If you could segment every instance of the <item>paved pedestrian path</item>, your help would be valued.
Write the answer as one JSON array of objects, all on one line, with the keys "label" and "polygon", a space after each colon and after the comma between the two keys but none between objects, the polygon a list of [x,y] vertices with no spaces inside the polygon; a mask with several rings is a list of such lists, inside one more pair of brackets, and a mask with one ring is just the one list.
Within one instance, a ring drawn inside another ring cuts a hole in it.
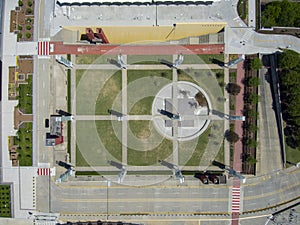
[{"label": "paved pedestrian path", "polygon": [[[242,168],[242,160],[241,155],[242,157],[242,150],[243,146],[242,141],[243,129],[242,127],[243,121],[236,120],[235,123],[234,131],[238,134],[240,139],[234,144],[234,152],[233,169],[238,172],[241,172]],[[243,67],[243,63],[239,63],[237,66],[237,75],[236,79],[237,79],[236,83],[241,87],[241,89],[240,93],[236,96],[235,109],[235,115],[240,116],[238,115],[243,115],[244,101],[243,96],[244,98],[244,87],[243,80],[245,75],[245,71]]]},{"label": "paved pedestrian path", "polygon": [[[125,165],[127,164],[127,134],[128,124],[127,120],[123,120],[122,123],[122,164]],[[124,69],[122,71],[122,113],[123,115],[127,115],[127,71],[128,70]],[[125,54],[123,57],[123,61],[125,64],[126,66],[127,61],[127,57]]]},{"label": "paved pedestrian path", "polygon": [[17,130],[22,123],[25,122],[32,122],[33,120],[33,115],[31,114],[24,114],[17,108],[19,107],[15,107],[14,110],[14,129],[16,129]]},{"label": "paved pedestrian path", "polygon": [[[107,70],[118,69],[120,68],[115,65],[105,64],[77,64],[75,65],[76,69],[85,69],[96,70],[96,69],[103,70]],[[150,65],[126,65],[126,68],[129,70],[159,70],[166,69],[166,68],[170,69],[167,65],[157,64],[154,64]],[[215,64],[181,64],[181,65],[177,67],[180,69],[191,69],[189,68],[198,69],[223,69],[223,66],[222,66]]]}]

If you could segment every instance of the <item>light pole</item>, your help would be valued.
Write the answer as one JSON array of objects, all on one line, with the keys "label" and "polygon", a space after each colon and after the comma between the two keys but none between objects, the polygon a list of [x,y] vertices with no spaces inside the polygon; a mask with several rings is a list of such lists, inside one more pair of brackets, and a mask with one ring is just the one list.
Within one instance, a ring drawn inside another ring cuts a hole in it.
[{"label": "light pole", "polygon": [[158,16],[158,12],[157,3],[155,0],[155,6],[156,16],[155,23],[157,27],[158,25],[158,17],[157,19]]},{"label": "light pole", "polygon": [[110,180],[106,180],[106,219],[108,222],[108,216],[109,218],[108,214],[109,210],[108,198],[109,200],[109,191],[108,191],[110,184]]}]

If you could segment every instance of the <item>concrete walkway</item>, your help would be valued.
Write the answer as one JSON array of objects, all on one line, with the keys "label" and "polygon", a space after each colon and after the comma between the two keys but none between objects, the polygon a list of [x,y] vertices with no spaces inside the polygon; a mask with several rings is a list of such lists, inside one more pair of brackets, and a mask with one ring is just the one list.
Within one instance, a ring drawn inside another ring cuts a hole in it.
[{"label": "concrete walkway", "polygon": [[[173,112],[171,113],[177,114],[178,112],[178,78],[177,69],[175,68],[173,68],[172,73],[172,98]],[[178,165],[178,149],[179,145],[178,142],[178,121],[174,121],[173,124],[172,130],[173,134],[173,163],[174,165]],[[174,63],[178,55],[173,55],[173,61]]]},{"label": "concrete walkway", "polygon": [[267,73],[267,69],[260,69],[260,85],[259,92],[260,96],[260,101],[258,104],[259,118],[258,122],[259,128],[258,133],[259,141],[259,148],[257,148],[258,160],[256,173],[258,175],[267,174],[274,171],[281,170],[282,168],[281,152],[280,141],[274,108],[274,102],[272,98],[271,87],[270,89],[269,79],[265,78]]},{"label": "concrete walkway", "polygon": [[[122,69],[122,113],[123,115],[127,115],[127,69]],[[128,124],[127,120],[123,120],[122,123],[122,164],[125,165],[127,164],[127,134]],[[122,55],[123,57],[123,61],[125,64],[126,66],[127,61],[127,57],[126,55]]]},{"label": "concrete walkway", "polygon": [[[71,70],[71,96],[68,97],[71,97],[71,112],[74,117],[76,117],[76,70],[77,69],[73,68]],[[71,136],[70,134],[71,140],[67,140],[70,141],[71,141],[71,153],[70,162],[72,165],[76,165],[76,120],[72,120],[71,123]],[[71,55],[71,62],[74,63],[75,63],[76,57],[75,59],[75,55]]]},{"label": "concrete walkway", "polygon": [[19,107],[15,107],[14,110],[14,129],[16,129],[17,130],[20,125],[24,122],[32,122],[33,120],[33,115],[31,114],[24,114],[17,108]]},{"label": "concrete walkway", "polygon": [[[230,165],[230,143],[224,139],[224,161],[225,165]],[[230,115],[229,114],[229,95],[227,91],[225,89],[224,91],[224,97],[226,100],[224,104],[224,114]],[[227,68],[224,68],[224,78],[225,88],[227,83],[228,85],[229,81],[229,68],[225,67]],[[229,128],[229,120],[225,120],[224,123],[224,134]],[[227,54],[225,54],[225,62],[228,62],[229,60],[229,55]]]},{"label": "concrete walkway", "polygon": [[[75,120],[80,121],[86,121],[91,120],[89,121],[100,120],[118,120],[117,116],[109,115],[77,115],[75,118]],[[122,120],[146,120],[163,119],[168,120],[169,118],[163,115],[127,115],[123,117],[122,116]],[[192,119],[211,120],[225,120],[225,118],[217,115],[201,115],[197,116],[191,115],[192,116],[187,115],[186,116],[182,116],[182,120]]]},{"label": "concrete walkway", "polygon": [[[127,70],[156,70],[171,69],[168,66],[160,64],[152,64],[148,65],[128,65],[126,66]],[[77,69],[89,69],[93,70],[97,69],[106,70],[118,69],[120,68],[114,65],[104,64],[76,64],[75,67]],[[222,66],[215,64],[183,64],[178,67],[180,69],[186,69],[190,68],[197,69],[223,69],[223,66]]]}]

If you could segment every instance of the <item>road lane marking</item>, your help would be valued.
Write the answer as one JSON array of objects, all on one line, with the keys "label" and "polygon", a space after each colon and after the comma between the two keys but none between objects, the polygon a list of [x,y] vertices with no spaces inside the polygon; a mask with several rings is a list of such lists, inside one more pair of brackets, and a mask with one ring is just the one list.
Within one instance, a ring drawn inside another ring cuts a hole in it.
[{"label": "road lane marking", "polygon": [[250,200],[257,199],[270,196],[277,194],[281,194],[280,193],[288,191],[288,190],[293,188],[295,187],[299,187],[299,183],[299,182],[292,185],[288,186],[285,188],[281,188],[277,190],[270,192],[264,193],[254,196],[252,196],[244,197],[244,200]]},{"label": "road lane marking", "polygon": [[[118,189],[160,189],[211,189],[209,188],[216,189],[231,188],[230,186],[222,185],[216,185],[206,186],[202,185],[204,186],[110,186],[109,189],[113,188]],[[97,186],[95,185],[87,186],[89,185],[76,186],[56,184],[56,186],[57,186],[64,189],[71,188],[80,188],[85,189],[89,188],[94,189],[98,188],[101,189],[105,189],[108,187],[105,185],[101,185]]]},{"label": "road lane marking", "polygon": [[68,203],[75,203],[73,202],[80,203],[90,203],[95,202],[95,203],[99,202],[103,203],[102,202],[106,203],[107,201],[110,203],[117,203],[126,202],[126,203],[133,202],[131,203],[138,202],[185,202],[227,202],[228,200],[228,198],[220,198],[216,199],[206,198],[139,198],[129,198],[119,199],[121,198],[116,199],[108,198],[110,199],[103,198],[105,199],[68,199],[64,198],[60,201]]}]

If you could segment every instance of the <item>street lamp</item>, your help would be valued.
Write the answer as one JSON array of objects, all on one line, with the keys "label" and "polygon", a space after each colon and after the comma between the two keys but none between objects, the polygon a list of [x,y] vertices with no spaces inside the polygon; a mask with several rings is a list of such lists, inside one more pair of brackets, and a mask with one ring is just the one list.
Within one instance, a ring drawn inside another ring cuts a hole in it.
[{"label": "street lamp", "polygon": [[110,185],[110,180],[106,180],[106,219],[108,222],[108,214],[109,210],[108,199],[109,198],[108,193],[109,195],[108,189]]}]

